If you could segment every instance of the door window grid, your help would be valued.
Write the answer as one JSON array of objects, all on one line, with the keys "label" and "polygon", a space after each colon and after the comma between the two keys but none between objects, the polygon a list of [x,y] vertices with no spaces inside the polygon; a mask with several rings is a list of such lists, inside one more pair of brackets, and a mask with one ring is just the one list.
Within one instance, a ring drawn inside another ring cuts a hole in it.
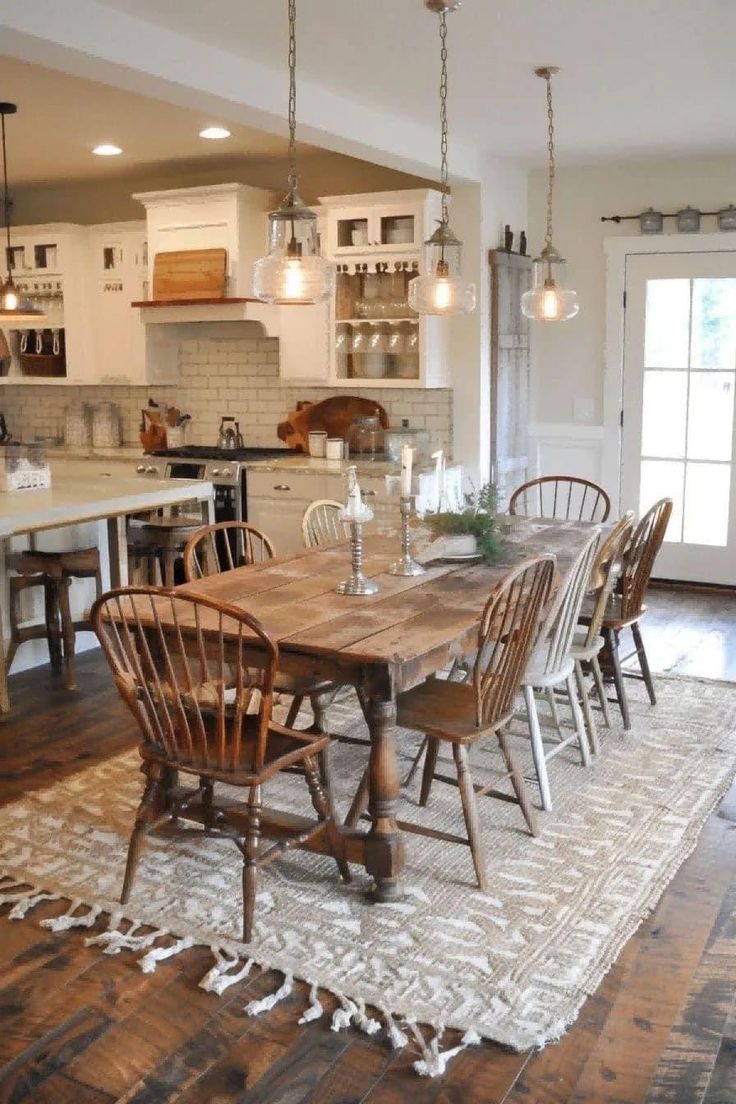
[{"label": "door window grid", "polygon": [[[641,458],[640,509],[645,510],[658,498],[666,495],[673,498],[675,506],[666,538],[670,543],[688,543],[727,546],[732,452],[734,385],[736,381],[734,338],[736,327],[733,310],[717,318],[717,322],[727,321],[724,350],[734,370],[724,371],[721,366],[703,367],[703,349],[709,337],[711,348],[719,346],[720,333],[703,333],[703,301],[707,288],[697,288],[700,328],[698,335],[699,367],[693,367],[694,338],[693,313],[696,284],[724,284],[721,280],[656,279],[647,281],[645,324],[645,352]],[[693,379],[699,377],[714,378],[722,379],[727,407],[720,407],[720,449],[722,457],[693,455],[704,451],[703,442],[708,438],[691,421],[693,402]],[[662,399],[669,391],[670,408],[662,410]],[[734,291],[736,280],[727,280],[726,292]],[[666,448],[678,438],[683,442],[681,448]],[[683,375],[685,379],[684,397],[677,379]],[[679,389],[680,394],[679,411],[672,401]],[[687,326],[683,325],[682,310],[687,309]],[[684,354],[688,365],[677,364]],[[663,391],[663,377],[668,380]]]}]

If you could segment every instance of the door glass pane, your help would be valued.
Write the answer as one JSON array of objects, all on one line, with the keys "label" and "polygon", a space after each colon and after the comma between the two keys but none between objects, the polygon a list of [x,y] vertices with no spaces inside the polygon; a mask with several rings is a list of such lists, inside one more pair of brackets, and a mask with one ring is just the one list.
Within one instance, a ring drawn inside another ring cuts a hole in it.
[{"label": "door glass pane", "polygon": [[706,373],[691,373],[687,439],[687,459],[731,461],[732,455],[734,396],[734,385],[736,377],[733,373],[720,372]]},{"label": "door glass pane", "polygon": [[670,371],[644,371],[644,382],[642,418],[642,455],[654,457],[684,458],[685,454],[687,415],[687,373]]},{"label": "door glass pane", "polygon": [[682,538],[682,523],[685,467],[684,462],[655,460],[642,460],[641,467],[640,497],[639,510],[640,514],[645,513],[655,502],[664,497],[673,498],[673,511],[664,540],[672,543],[680,542]]},{"label": "door glass pane", "polygon": [[736,279],[729,278],[693,279],[692,353],[690,367],[734,370],[736,366]]},{"label": "door glass pane", "polygon": [[684,541],[688,543],[716,546],[726,546],[728,542],[728,523],[731,464],[688,464],[687,469],[685,504]]},{"label": "door glass pane", "polygon": [[646,281],[645,354],[644,367],[649,368],[684,368],[688,367],[690,297],[690,281],[686,279],[656,279]]}]

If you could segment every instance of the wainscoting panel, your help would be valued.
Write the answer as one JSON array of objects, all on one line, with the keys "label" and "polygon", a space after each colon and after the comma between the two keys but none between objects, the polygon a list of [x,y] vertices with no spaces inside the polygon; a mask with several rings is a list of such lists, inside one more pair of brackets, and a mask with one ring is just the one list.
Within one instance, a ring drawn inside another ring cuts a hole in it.
[{"label": "wainscoting panel", "polygon": [[[530,467],[529,478],[545,475],[562,474],[584,477],[604,486],[603,461],[604,427],[600,426],[536,422],[529,425],[529,449]],[[618,487],[605,487],[613,501],[617,497]]]}]

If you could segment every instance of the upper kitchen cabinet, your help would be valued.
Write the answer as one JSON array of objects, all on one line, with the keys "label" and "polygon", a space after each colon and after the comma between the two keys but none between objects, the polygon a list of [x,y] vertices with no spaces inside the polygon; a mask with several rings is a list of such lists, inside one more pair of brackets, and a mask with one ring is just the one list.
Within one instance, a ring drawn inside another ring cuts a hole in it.
[{"label": "upper kitchen cabinet", "polygon": [[131,300],[147,297],[147,247],[145,222],[100,225],[89,227],[87,245],[87,278],[89,297],[91,358],[88,365],[90,378],[86,382],[112,385],[141,384],[152,382],[146,360],[145,327],[130,306]]},{"label": "upper kitchen cabinet", "polygon": [[326,250],[332,257],[372,254],[420,253],[423,243],[434,228],[434,220],[440,217],[441,194],[431,190],[408,190],[345,196],[320,197],[320,202],[326,209]]}]

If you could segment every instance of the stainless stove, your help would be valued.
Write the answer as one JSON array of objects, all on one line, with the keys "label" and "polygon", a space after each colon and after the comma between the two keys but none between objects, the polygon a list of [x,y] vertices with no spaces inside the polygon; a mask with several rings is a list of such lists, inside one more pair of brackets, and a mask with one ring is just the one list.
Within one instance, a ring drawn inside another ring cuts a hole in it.
[{"label": "stainless stove", "polygon": [[138,476],[158,479],[173,478],[211,481],[215,489],[215,521],[247,520],[247,462],[293,455],[290,449],[249,447],[225,449],[214,446],[199,446],[192,445],[179,448],[164,449],[142,457],[135,468]]}]

